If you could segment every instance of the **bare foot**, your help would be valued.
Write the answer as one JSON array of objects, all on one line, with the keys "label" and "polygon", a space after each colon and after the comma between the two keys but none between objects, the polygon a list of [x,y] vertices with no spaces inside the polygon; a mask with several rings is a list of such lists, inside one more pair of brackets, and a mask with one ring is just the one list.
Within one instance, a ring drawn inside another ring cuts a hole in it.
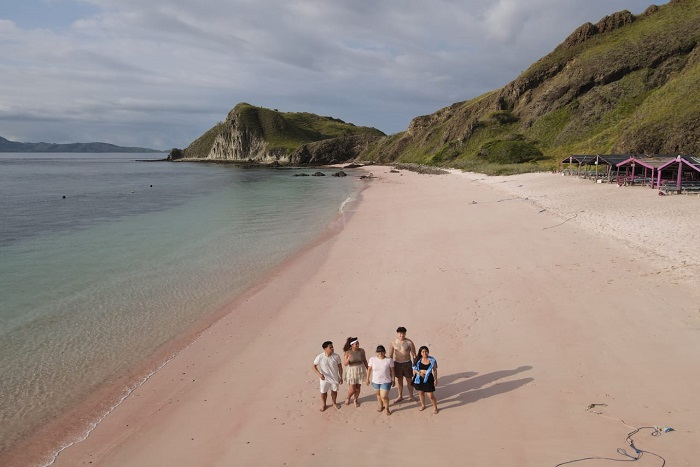
[{"label": "bare foot", "polygon": [[334,405],[336,409],[340,409],[341,407],[341,405],[339,404],[334,404]]},{"label": "bare foot", "polygon": [[348,400],[344,403],[347,405],[350,405],[351,401],[351,399],[346,399]]},{"label": "bare foot", "polygon": [[413,401],[417,401],[417,400],[416,396],[412,394],[413,395],[410,395],[411,400]]},{"label": "bare foot", "polygon": [[325,404],[321,407],[323,408],[318,409],[322,412],[325,411],[327,406]]},{"label": "bare foot", "polygon": [[381,406],[378,410],[377,408],[377,412],[382,412],[384,410],[384,406]]},{"label": "bare foot", "polygon": [[387,416],[391,415],[393,413],[387,408],[386,412]]},{"label": "bare foot", "polygon": [[424,406],[422,406],[417,410],[421,411],[425,410],[426,407]]},{"label": "bare foot", "polygon": [[436,407],[434,410],[434,414],[437,414],[439,411]]},{"label": "bare foot", "polygon": [[358,400],[355,400],[354,403],[355,407],[359,407],[359,403]]}]

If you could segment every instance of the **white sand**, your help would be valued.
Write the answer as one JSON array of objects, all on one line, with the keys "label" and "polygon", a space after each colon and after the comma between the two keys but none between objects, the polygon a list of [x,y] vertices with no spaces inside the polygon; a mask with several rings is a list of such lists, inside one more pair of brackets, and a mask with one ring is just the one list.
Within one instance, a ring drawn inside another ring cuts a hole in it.
[{"label": "white sand", "polygon": [[658,267],[665,270],[674,270],[687,279],[697,279],[700,272],[700,209],[700,195],[679,195],[659,196],[659,190],[642,187],[628,187],[605,183],[601,184],[574,176],[564,176],[560,174],[544,173],[525,174],[511,177],[488,177],[480,174],[452,172],[471,181],[490,186],[510,196],[526,198],[540,208],[554,213],[564,221],[569,222],[632,247],[639,254],[646,255]]}]

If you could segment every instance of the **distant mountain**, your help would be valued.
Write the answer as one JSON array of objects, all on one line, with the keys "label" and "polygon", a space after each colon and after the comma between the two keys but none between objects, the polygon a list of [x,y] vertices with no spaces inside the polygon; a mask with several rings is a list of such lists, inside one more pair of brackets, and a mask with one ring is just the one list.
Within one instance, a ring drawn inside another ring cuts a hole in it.
[{"label": "distant mountain", "polygon": [[10,141],[0,136],[0,152],[42,153],[156,153],[164,151],[138,147],[123,147],[101,142],[60,144],[56,143],[27,143]]},{"label": "distant mountain", "polygon": [[356,126],[338,119],[302,112],[281,112],[244,103],[238,103],[229,113],[225,122],[220,122],[197,139],[183,150],[173,150],[168,158],[173,159],[291,164],[322,164],[340,162],[355,158],[385,134],[374,128]]},{"label": "distant mountain", "polygon": [[637,154],[700,154],[700,0],[671,0],[667,5],[652,6],[638,16],[624,10],[605,17],[595,24],[587,23],[577,29],[549,54],[536,62],[508,85],[468,101],[455,103],[432,114],[414,118],[406,131],[385,138],[363,155],[364,159],[386,162],[396,161],[455,167],[483,173],[501,173],[552,168],[558,161],[572,154],[632,153]]}]

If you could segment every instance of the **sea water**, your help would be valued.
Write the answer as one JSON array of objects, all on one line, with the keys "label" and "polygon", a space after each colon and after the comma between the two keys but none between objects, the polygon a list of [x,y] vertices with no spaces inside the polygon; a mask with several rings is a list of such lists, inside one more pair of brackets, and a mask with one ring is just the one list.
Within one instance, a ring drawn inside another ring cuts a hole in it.
[{"label": "sea water", "polygon": [[0,395],[0,452],[103,386],[126,376],[157,350],[240,294],[266,273],[319,236],[338,217],[339,211],[358,191],[354,177],[300,177],[294,173],[315,171],[296,169],[277,170],[218,164],[151,162],[141,160],[155,155],[113,154],[0,154]]}]

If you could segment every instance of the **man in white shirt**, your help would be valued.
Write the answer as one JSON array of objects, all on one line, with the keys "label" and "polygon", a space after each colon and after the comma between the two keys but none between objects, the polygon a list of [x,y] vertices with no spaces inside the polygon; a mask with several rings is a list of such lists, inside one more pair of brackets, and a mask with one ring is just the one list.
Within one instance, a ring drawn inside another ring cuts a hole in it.
[{"label": "man in white shirt", "polygon": [[322,344],[324,352],[320,354],[314,359],[313,366],[313,370],[319,375],[320,381],[320,388],[322,404],[320,411],[324,411],[327,407],[327,394],[330,389],[332,402],[336,409],[340,409],[340,405],[336,402],[339,385],[342,384],[342,367],[341,360],[338,354],[334,353],[333,342],[327,341]]}]

